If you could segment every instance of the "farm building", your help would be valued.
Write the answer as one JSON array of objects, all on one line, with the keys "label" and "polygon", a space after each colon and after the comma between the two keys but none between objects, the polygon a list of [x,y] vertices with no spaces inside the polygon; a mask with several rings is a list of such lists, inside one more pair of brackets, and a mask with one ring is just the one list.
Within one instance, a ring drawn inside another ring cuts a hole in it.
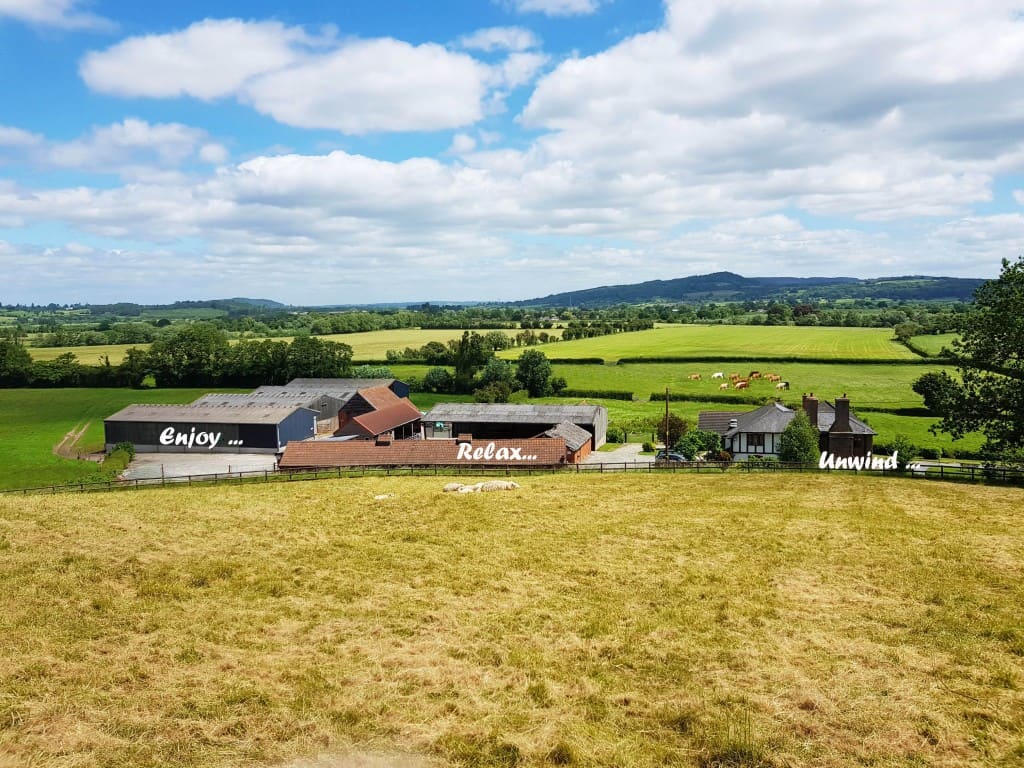
[{"label": "farm building", "polygon": [[296,378],[284,385],[287,388],[320,391],[350,392],[383,386],[389,388],[400,398],[409,396],[410,391],[408,384],[396,379],[385,379],[350,378],[344,379],[322,378]]},{"label": "farm building", "polygon": [[332,433],[338,428],[338,414],[354,393],[290,389],[286,387],[261,387],[251,393],[213,393],[202,396],[193,402],[194,405],[217,406],[248,406],[257,407],[269,405],[289,405],[306,408],[315,412],[317,416],[317,433]]},{"label": "farm building", "polygon": [[523,439],[536,437],[563,424],[576,425],[589,435],[588,451],[597,449],[605,443],[608,420],[607,410],[603,406],[585,405],[570,406],[558,405],[448,403],[435,405],[423,418],[423,432],[426,439],[451,439],[463,434],[470,434],[475,439]]},{"label": "farm building", "polygon": [[[724,448],[738,460],[744,460],[752,456],[777,457],[781,435],[797,412],[775,401],[750,412],[700,412],[698,420],[698,429],[715,432],[722,436]],[[803,396],[802,406],[810,422],[819,431],[819,449],[840,457],[861,456],[872,451],[875,431],[851,413],[849,399],[845,397],[836,398],[835,405],[819,400],[812,394]]]},{"label": "farm building", "polygon": [[302,406],[261,403],[246,405],[130,405],[104,420],[106,450],[111,451],[117,443],[131,442],[138,452],[204,452],[279,453],[289,441],[305,440],[315,436],[316,412]]},{"label": "farm building", "polygon": [[302,469],[369,466],[382,467],[472,466],[476,467],[541,466],[558,466],[565,463],[567,450],[565,440],[559,436],[555,438],[475,440],[467,437],[443,440],[393,440],[388,436],[381,436],[375,440],[329,441],[312,441],[289,443],[279,463],[282,469]]}]

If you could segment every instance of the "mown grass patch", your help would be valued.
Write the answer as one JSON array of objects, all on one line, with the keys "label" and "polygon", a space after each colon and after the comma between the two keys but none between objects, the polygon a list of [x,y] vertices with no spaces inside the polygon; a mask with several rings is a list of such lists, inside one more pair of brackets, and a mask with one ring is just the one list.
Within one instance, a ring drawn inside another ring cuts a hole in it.
[{"label": "mown grass patch", "polygon": [[[892,329],[776,326],[679,325],[658,327],[654,329],[558,343],[544,349],[550,358],[601,358],[608,362],[614,362],[622,358],[691,356],[779,358],[840,359],[864,358],[873,359],[912,360],[919,358],[903,345],[896,343]],[[501,352],[502,357],[517,358],[522,351],[514,349]]]},{"label": "mown grass patch", "polygon": [[1019,607],[1024,597],[1024,539],[1016,513],[1020,490],[843,476],[741,476],[727,473],[713,476],[523,477],[516,493],[445,495],[436,478],[384,478],[250,488],[174,489],[82,496],[0,499],[0,637],[0,747],[12,764],[161,766],[265,764],[359,748],[425,755],[444,765],[1012,765],[1020,742],[1024,657],[1020,653]]}]

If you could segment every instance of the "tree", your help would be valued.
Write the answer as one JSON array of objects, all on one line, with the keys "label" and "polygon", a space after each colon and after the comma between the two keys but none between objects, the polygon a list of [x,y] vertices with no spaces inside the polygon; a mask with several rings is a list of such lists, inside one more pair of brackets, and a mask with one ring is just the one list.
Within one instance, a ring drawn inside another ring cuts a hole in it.
[{"label": "tree", "polygon": [[484,343],[483,338],[477,333],[465,330],[460,340],[452,340],[448,342],[455,370],[454,377],[454,385],[457,392],[470,392],[475,373],[493,356],[493,351]]},{"label": "tree", "polygon": [[[659,417],[652,417],[651,424],[655,429],[659,440],[666,446],[674,446],[689,429],[689,423],[681,417],[673,413],[669,413],[667,418],[663,415]],[[666,420],[668,428],[668,433],[666,436]]]},{"label": "tree", "polygon": [[943,370],[942,372],[930,372],[923,375],[914,382],[912,387],[915,392],[923,397],[925,406],[931,413],[941,416],[945,415],[956,401],[958,390],[958,384]]},{"label": "tree", "polygon": [[436,393],[448,393],[452,388],[453,382],[453,378],[451,374],[447,369],[439,367],[433,367],[428,370],[424,376],[423,381],[423,387],[426,391]]},{"label": "tree", "polygon": [[721,438],[718,433],[705,430],[693,430],[686,433],[675,445],[675,450],[682,454],[689,461],[694,461],[699,454],[711,452],[715,454],[721,449]]},{"label": "tree", "polygon": [[529,391],[530,397],[542,397],[552,393],[552,368],[550,363],[543,352],[536,350],[528,350],[523,352],[517,363],[518,369],[516,375],[524,388]]},{"label": "tree", "polygon": [[799,410],[780,436],[779,447],[779,460],[785,462],[813,462],[819,458],[819,437],[817,429],[811,425],[808,417],[805,411]]},{"label": "tree", "polygon": [[945,410],[939,428],[958,439],[968,432],[981,431],[986,435],[986,452],[996,456],[1012,455],[1024,446],[1024,257],[1019,257],[1015,264],[1003,259],[1000,278],[986,282],[975,293],[974,307],[963,319],[961,339],[953,342],[953,350],[961,380],[952,396],[944,404]]},{"label": "tree", "polygon": [[201,386],[214,383],[219,379],[229,347],[226,333],[212,324],[206,323],[193,323],[182,326],[173,333],[153,343],[149,351],[150,366],[160,386]]},{"label": "tree", "polygon": [[11,340],[0,340],[0,386],[9,387],[15,387],[27,385],[31,377],[32,361],[31,354],[21,344]]},{"label": "tree", "polygon": [[335,378],[348,376],[353,352],[349,345],[308,336],[295,338],[288,347],[286,364],[289,378]]}]

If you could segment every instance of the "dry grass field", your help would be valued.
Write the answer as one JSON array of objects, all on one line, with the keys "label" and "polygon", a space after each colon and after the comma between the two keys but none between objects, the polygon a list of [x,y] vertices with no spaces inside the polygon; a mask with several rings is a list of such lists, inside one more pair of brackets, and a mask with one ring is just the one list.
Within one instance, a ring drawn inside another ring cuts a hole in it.
[{"label": "dry grass field", "polygon": [[184,488],[90,495],[0,498],[0,766],[541,766],[1012,766],[1024,761],[1024,543],[1020,490],[867,477],[740,475],[730,473],[694,476],[523,477],[514,493],[443,495],[444,478],[380,478],[227,488]]}]

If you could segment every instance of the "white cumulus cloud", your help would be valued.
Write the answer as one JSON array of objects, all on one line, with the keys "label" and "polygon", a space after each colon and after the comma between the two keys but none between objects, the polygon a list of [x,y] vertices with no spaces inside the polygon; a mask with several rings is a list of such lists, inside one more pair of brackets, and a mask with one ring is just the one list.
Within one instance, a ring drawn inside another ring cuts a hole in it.
[{"label": "white cumulus cloud", "polygon": [[478,50],[486,52],[499,51],[523,51],[539,47],[540,42],[534,33],[526,28],[513,26],[493,27],[480,29],[468,35],[462,36],[458,41],[460,46],[469,50]]},{"label": "white cumulus cloud", "polygon": [[0,19],[7,17],[38,26],[49,26],[67,29],[111,29],[114,25],[110,21],[83,9],[82,5],[89,5],[78,0],[0,0]]},{"label": "white cumulus cloud", "polygon": [[535,12],[550,16],[588,15],[597,11],[601,4],[601,0],[509,0],[512,8],[519,13],[528,13]]}]

